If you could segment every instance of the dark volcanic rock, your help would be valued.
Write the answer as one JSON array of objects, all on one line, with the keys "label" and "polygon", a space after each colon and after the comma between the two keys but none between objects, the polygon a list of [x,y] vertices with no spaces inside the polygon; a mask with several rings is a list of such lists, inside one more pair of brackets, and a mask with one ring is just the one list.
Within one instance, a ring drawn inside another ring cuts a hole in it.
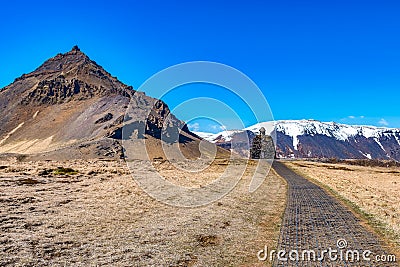
[{"label": "dark volcanic rock", "polygon": [[108,113],[99,119],[94,122],[96,123],[94,124],[103,123],[112,119],[113,117],[114,116],[110,113]]}]

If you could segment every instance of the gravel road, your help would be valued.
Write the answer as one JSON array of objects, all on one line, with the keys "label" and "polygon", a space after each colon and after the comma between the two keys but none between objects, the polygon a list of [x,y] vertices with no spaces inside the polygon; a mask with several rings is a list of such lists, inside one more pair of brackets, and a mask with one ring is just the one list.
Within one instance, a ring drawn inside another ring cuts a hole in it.
[{"label": "gravel road", "polygon": [[[274,170],[288,182],[288,198],[279,241],[278,249],[287,253],[280,258],[276,256],[273,266],[386,266],[399,266],[394,262],[388,262],[387,256],[390,254],[376,236],[365,228],[360,220],[346,207],[320,187],[294,172],[280,162],[274,162]],[[377,261],[386,256],[386,262]],[[314,261],[313,252],[317,253]],[[357,257],[357,251],[359,255],[359,261]],[[324,253],[324,249],[329,251]]]}]

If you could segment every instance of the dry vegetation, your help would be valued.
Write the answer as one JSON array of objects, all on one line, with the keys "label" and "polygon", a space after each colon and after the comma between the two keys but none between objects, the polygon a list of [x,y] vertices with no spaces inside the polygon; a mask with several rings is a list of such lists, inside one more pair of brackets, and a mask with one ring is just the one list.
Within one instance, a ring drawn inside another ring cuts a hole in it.
[{"label": "dry vegetation", "polygon": [[345,199],[353,203],[363,212],[368,216],[369,214],[373,222],[377,223],[376,227],[383,228],[383,233],[385,234],[400,246],[400,168],[394,164],[389,162],[361,161],[326,162],[295,161],[285,163],[290,167],[302,174],[323,184],[332,189]]},{"label": "dry vegetation", "polygon": [[[114,161],[87,161],[79,160],[64,162],[49,161],[21,162],[8,160],[0,162],[0,266],[96,266],[237,266],[261,266],[256,257],[256,253],[266,245],[271,248],[275,247],[285,203],[286,191],[286,183],[272,171],[259,189],[251,195],[248,191],[250,176],[244,177],[229,195],[217,202],[198,208],[178,208],[165,205],[149,197],[136,185],[125,164]],[[210,177],[224,170],[224,163],[220,162],[205,170],[201,177],[197,176],[189,177],[188,181]],[[171,175],[175,174],[168,162],[156,162],[157,167],[165,170],[164,174]],[[143,161],[136,161],[137,170],[141,168]],[[248,168],[248,174],[254,166]]]}]

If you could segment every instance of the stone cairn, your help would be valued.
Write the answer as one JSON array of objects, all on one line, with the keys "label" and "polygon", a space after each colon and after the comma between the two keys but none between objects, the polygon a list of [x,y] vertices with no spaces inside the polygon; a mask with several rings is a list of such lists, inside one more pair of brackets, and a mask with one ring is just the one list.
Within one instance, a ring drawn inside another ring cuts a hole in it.
[{"label": "stone cairn", "polygon": [[253,159],[274,159],[275,157],[275,148],[273,140],[271,136],[270,135],[266,135],[266,131],[264,127],[260,127],[259,134],[255,136],[252,142],[252,146],[250,150],[250,157]]}]

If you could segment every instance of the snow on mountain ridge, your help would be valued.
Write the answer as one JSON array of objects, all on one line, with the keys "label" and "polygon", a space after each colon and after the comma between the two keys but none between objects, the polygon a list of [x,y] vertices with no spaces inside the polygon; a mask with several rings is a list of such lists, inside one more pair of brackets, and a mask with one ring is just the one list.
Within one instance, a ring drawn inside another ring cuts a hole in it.
[{"label": "snow on mountain ridge", "polygon": [[[353,125],[341,124],[334,122],[324,122],[313,120],[281,120],[277,121],[272,121],[257,123],[242,130],[249,130],[255,133],[262,127],[266,128],[267,132],[271,133],[275,127],[276,131],[280,132],[293,138],[293,147],[296,149],[299,141],[297,137],[303,135],[309,135],[313,136],[317,134],[335,138],[335,139],[345,141],[352,137],[359,135],[363,136],[366,138],[379,138],[384,135],[389,131],[390,132],[400,133],[400,129],[361,125]],[[198,135],[210,141],[220,136],[224,137],[225,141],[229,141],[231,135],[241,131],[239,130],[229,130],[214,134],[202,133]],[[400,139],[396,138],[400,146]]]},{"label": "snow on mountain ridge", "polygon": [[200,137],[205,139],[211,142],[218,141],[215,139],[225,139],[223,140],[227,142],[231,141],[232,137],[234,134],[242,132],[242,130],[227,130],[217,133],[199,132],[194,131],[193,133],[194,133]]},{"label": "snow on mountain ridge", "polygon": [[[313,135],[318,134],[325,135],[330,137],[334,137],[339,140],[347,140],[350,136],[361,135],[367,138],[374,137],[379,138],[388,131],[400,133],[400,129],[394,128],[381,127],[361,125],[353,125],[341,124],[334,122],[324,122],[313,120],[282,120],[278,121],[275,121],[276,130],[290,136],[297,136],[306,134]],[[245,129],[251,130],[262,126],[266,123],[259,123],[249,127]]]},{"label": "snow on mountain ridge", "polygon": [[332,122],[322,122],[314,120],[283,120],[258,123],[242,130],[232,130],[214,134],[210,134],[202,133],[202,137],[225,148],[229,148],[231,140],[242,140],[240,135],[246,131],[250,141],[259,130],[262,126],[266,129],[266,133],[271,135],[276,145],[276,156],[279,158],[317,158],[326,157],[349,158],[388,159],[392,159],[400,161],[400,128],[391,128],[360,125],[349,125]]},{"label": "snow on mountain ridge", "polygon": [[204,139],[208,140],[214,136],[216,134],[207,132],[195,131],[191,131],[195,134]]}]

